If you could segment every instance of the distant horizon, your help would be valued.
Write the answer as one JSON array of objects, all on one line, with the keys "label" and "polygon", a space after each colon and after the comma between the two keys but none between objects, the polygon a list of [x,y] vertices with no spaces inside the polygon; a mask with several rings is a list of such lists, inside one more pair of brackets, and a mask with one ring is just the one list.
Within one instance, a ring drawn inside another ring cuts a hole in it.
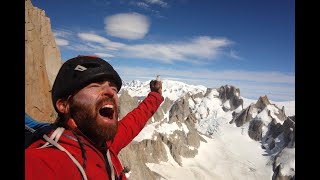
[{"label": "distant horizon", "polygon": [[[230,85],[240,89],[240,96],[247,99],[248,100],[257,101],[260,97],[265,96],[267,96],[270,101],[282,103],[289,102],[295,102],[295,99],[291,100],[276,100],[272,99],[267,95],[261,95],[256,98],[254,97],[252,98],[242,95],[242,90],[238,87],[231,84],[227,84],[216,87],[210,87],[200,84],[192,84],[180,81],[176,79],[163,79],[163,78],[160,80],[167,80],[181,82],[189,85],[198,86],[203,86],[207,88],[220,88],[221,86]],[[151,80],[144,80],[134,79],[129,81],[121,80],[125,83],[129,83],[128,84],[134,81],[140,81],[142,83],[146,83],[150,81]],[[156,78],[148,77],[150,78],[145,77],[141,79],[154,79]]]},{"label": "distant horizon", "polygon": [[250,0],[246,1],[228,0],[223,1],[211,0],[196,1],[186,0],[171,1],[167,0],[131,0],[127,1],[109,0],[98,1],[94,0],[84,1],[67,0],[46,1],[36,0],[31,3],[45,12],[46,16],[50,18],[51,27],[63,61],[79,55],[93,55],[101,57],[112,64],[124,81],[138,80],[142,81],[149,80],[158,74],[164,78],[176,80],[194,85],[203,85],[207,87],[217,87],[228,84],[239,88],[243,96],[255,99],[265,94],[271,99],[277,101],[288,101],[295,100],[295,0],[276,0],[260,1]]}]

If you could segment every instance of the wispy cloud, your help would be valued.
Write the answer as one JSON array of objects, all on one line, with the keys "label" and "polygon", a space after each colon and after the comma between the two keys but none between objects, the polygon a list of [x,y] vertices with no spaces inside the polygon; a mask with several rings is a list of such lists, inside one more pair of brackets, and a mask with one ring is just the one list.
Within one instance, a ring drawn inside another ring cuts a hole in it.
[{"label": "wispy cloud", "polygon": [[72,37],[72,32],[71,32],[67,30],[62,29],[56,30],[58,29],[54,29],[52,30],[55,37],[55,40],[58,46],[66,46],[70,44],[68,40],[66,40],[70,38],[71,35]]},{"label": "wispy cloud", "polygon": [[78,33],[79,38],[86,41],[90,41],[103,44],[108,42],[111,41],[101,36],[97,35],[93,33]]},{"label": "wispy cloud", "polygon": [[69,41],[68,41],[64,39],[59,38],[55,38],[55,40],[58,46],[65,46],[69,45]]},{"label": "wispy cloud", "polygon": [[234,59],[242,59],[238,54],[236,51],[232,50],[230,50],[229,56]]},{"label": "wispy cloud", "polygon": [[[108,50],[116,50],[127,45],[120,43],[111,41],[108,39],[96,34],[92,33],[78,33],[78,37],[82,40],[86,42],[92,42],[97,43],[99,47],[104,47],[103,49]],[[100,48],[99,48],[99,50],[103,50]]]},{"label": "wispy cloud", "polygon": [[109,16],[105,18],[105,29],[107,33],[111,36],[127,39],[132,40],[140,39],[142,38],[148,33],[150,24],[148,17],[140,14],[138,13],[121,13],[115,15]]},{"label": "wispy cloud", "polygon": [[201,36],[185,41],[164,43],[146,44],[142,44],[127,46],[124,47],[124,51],[123,56],[139,58],[150,59],[161,61],[164,63],[172,63],[175,61],[184,61],[194,63],[199,63],[215,59],[219,55],[223,48],[229,46],[232,42],[225,38],[213,38],[206,36]]},{"label": "wispy cloud", "polygon": [[93,53],[96,55],[100,57],[109,57],[107,58],[111,57],[115,57],[113,55],[105,53]]},{"label": "wispy cloud", "polygon": [[52,30],[55,37],[69,37],[74,33],[72,31],[64,29],[54,29]]},{"label": "wispy cloud", "polygon": [[[104,53],[112,55],[119,58],[125,58],[129,57],[133,59],[133,58],[153,60],[164,63],[169,64],[175,63],[177,61],[181,61],[190,63],[195,64],[205,64],[216,59],[220,55],[229,53],[223,52],[234,43],[226,38],[214,38],[207,36],[200,36],[180,41],[152,43],[138,44],[132,44],[128,45],[123,43],[113,41],[92,31],[93,32],[74,32],[73,36],[69,34],[70,39],[69,41],[68,48],[77,51],[83,51],[97,53]],[[238,58],[240,57],[233,54],[234,58]],[[62,46],[64,44],[58,44]],[[61,39],[57,38],[59,41]]]},{"label": "wispy cloud", "polygon": [[[144,10],[150,14],[151,15],[158,18],[164,18],[164,16],[160,13],[162,12],[158,10],[159,5],[156,5],[140,1],[131,1],[130,5],[131,4],[134,5]],[[161,5],[159,6],[164,7],[166,8],[170,6],[166,3],[164,3],[166,4],[162,6]]]},{"label": "wispy cloud", "polygon": [[151,4],[157,5],[161,7],[168,7],[168,3],[162,0],[144,0],[146,3]]},{"label": "wispy cloud", "polygon": [[150,9],[150,5],[146,4],[148,3],[142,2],[136,2],[136,5],[140,7],[140,8],[147,9],[147,10]]}]

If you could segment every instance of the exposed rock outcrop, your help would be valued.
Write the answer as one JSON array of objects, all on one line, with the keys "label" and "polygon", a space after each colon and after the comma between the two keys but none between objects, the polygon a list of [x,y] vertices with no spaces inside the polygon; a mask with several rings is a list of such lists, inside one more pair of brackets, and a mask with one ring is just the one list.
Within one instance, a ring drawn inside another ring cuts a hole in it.
[{"label": "exposed rock outcrop", "polygon": [[230,85],[224,85],[226,86],[222,86],[218,89],[219,95],[219,97],[224,105],[223,108],[224,111],[230,111],[234,110],[240,106],[243,106],[243,101],[240,97],[240,89]]},{"label": "exposed rock outcrop", "polygon": [[[274,156],[273,166],[273,170],[274,172],[272,178],[272,180],[295,180],[295,169],[293,168],[288,169],[285,165],[284,163],[288,163],[287,161],[291,159],[296,159],[294,158],[295,154],[293,153],[294,151],[294,149],[290,148],[285,148],[282,150]],[[295,162],[291,162],[289,163],[294,163]]]},{"label": "exposed rock outcrop", "polygon": [[250,120],[249,131],[248,129],[248,134],[250,138],[256,140],[256,141],[260,141],[262,138],[262,132],[263,122],[259,120],[252,120],[251,122]]},{"label": "exposed rock outcrop", "polygon": [[[164,123],[176,124],[183,130],[176,130],[170,134],[159,133],[155,131],[151,139],[142,140],[141,142],[133,141],[119,153],[119,157],[124,166],[128,167],[131,170],[130,179],[143,179],[143,177],[148,177],[148,179],[159,179],[160,175],[149,170],[145,163],[156,163],[165,162],[168,160],[166,148],[174,160],[181,166],[181,158],[193,158],[198,153],[198,149],[200,145],[200,141],[205,141],[199,134],[195,127],[197,121],[194,115],[189,108],[188,99],[191,98],[199,97],[199,95],[194,96],[194,95],[187,94],[174,102],[166,98],[154,115],[148,122],[148,124],[157,123],[158,126]],[[129,112],[136,106],[138,105],[138,98],[129,96],[126,90],[123,90],[119,102],[121,105],[120,111],[121,117],[125,116]],[[169,111],[171,115],[165,117],[165,113]]]},{"label": "exposed rock outcrop", "polygon": [[53,107],[51,99],[51,90],[54,78],[62,64],[59,50],[56,44],[54,36],[51,29],[50,19],[45,15],[45,11],[33,6],[30,0],[26,0],[25,3],[25,112],[29,114],[32,117],[40,121],[50,122],[54,121],[56,117],[56,113]]},{"label": "exposed rock outcrop", "polygon": [[135,97],[131,97],[128,92],[128,91],[123,90],[121,96],[119,98],[119,104],[121,104],[119,110],[119,119],[122,119],[125,115],[136,107],[137,107],[139,103],[137,98]]},{"label": "exposed rock outcrop", "polygon": [[272,177],[273,180],[290,180],[295,179],[295,169],[288,169],[287,159],[294,159],[294,155],[295,141],[295,116],[289,117],[286,116],[284,106],[281,109],[274,104],[271,104],[267,97],[268,96],[261,96],[255,104],[251,104],[245,109],[244,109],[238,114],[234,113],[233,118],[229,123],[234,123],[239,127],[245,125],[243,124],[249,123],[248,134],[250,138],[257,141],[261,141],[262,146],[271,157],[270,157],[273,163],[273,169],[274,173]]},{"label": "exposed rock outcrop", "polygon": [[171,123],[176,122],[181,128],[181,123],[184,122],[184,121],[190,113],[189,104],[190,103],[188,101],[190,97],[187,93],[183,98],[179,98],[179,99],[175,101],[171,108],[169,112],[169,123]]},{"label": "exposed rock outcrop", "polygon": [[253,118],[252,115],[253,110],[254,112],[254,108],[255,106],[253,105],[249,105],[249,107],[246,107],[248,108],[242,110],[239,114],[234,114],[234,118],[230,121],[230,125],[231,123],[235,123],[237,127],[241,127],[244,124],[248,122]]},{"label": "exposed rock outcrop", "polygon": [[159,175],[153,172],[146,166],[146,162],[153,163],[158,163],[161,161],[167,161],[168,159],[165,148],[162,141],[157,139],[161,139],[160,135],[159,134],[155,135],[153,139],[157,140],[153,140],[147,139],[140,142],[133,141],[120,152],[119,157],[122,163],[125,167],[129,167],[129,168],[131,172],[129,180],[130,179],[143,179],[148,176],[148,179],[153,180],[159,179]]}]

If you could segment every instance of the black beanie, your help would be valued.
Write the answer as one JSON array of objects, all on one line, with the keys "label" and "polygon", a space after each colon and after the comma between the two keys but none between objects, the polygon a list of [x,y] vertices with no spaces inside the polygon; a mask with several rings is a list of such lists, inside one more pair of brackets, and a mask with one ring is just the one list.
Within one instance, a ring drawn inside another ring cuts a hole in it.
[{"label": "black beanie", "polygon": [[52,95],[52,100],[54,108],[58,112],[56,105],[56,101],[60,98],[66,97],[72,94],[76,91],[84,87],[93,81],[101,78],[105,78],[115,83],[119,92],[122,85],[122,80],[118,74],[108,62],[100,58],[93,56],[79,56],[70,59],[63,63],[57,75],[53,84],[51,95]]}]

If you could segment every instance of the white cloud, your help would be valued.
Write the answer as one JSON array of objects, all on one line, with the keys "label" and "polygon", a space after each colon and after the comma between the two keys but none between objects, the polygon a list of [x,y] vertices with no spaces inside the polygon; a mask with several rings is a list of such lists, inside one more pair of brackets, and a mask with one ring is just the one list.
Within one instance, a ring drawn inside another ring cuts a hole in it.
[{"label": "white cloud", "polygon": [[149,5],[143,2],[137,2],[136,5],[144,9],[148,9],[151,7]]},{"label": "white cloud", "polygon": [[238,53],[236,51],[232,50],[231,50],[229,54],[231,58],[232,57],[234,59],[242,59],[239,55],[238,57]]},{"label": "white cloud", "polygon": [[122,13],[110,16],[109,16],[105,18],[105,29],[108,34],[112,36],[131,40],[140,39],[142,38],[148,33],[150,24],[149,19],[145,16],[138,13]]},{"label": "white cloud", "polygon": [[68,30],[64,29],[58,29],[60,30],[55,29],[53,31],[52,29],[55,39],[55,40],[58,46],[66,46],[70,44],[69,40],[68,39],[72,36],[72,32]]},{"label": "white cloud", "polygon": [[[92,42],[99,44],[100,45],[96,45],[98,51],[99,50],[104,50],[102,49],[109,50],[119,50],[117,49],[127,45],[120,43],[111,41],[108,39],[96,34],[92,33],[78,33],[78,37],[82,40]],[[94,46],[91,45],[92,51],[94,51]]]},{"label": "white cloud", "polygon": [[68,41],[64,39],[59,38],[55,38],[55,40],[58,46],[65,46],[69,45],[69,41]]},{"label": "white cloud", "polygon": [[74,44],[71,46],[66,47],[71,50],[77,51],[81,53],[86,52],[92,52],[103,51],[107,49],[102,46],[90,43],[76,43],[78,44]]},{"label": "white cloud", "polygon": [[165,63],[171,63],[174,61],[186,61],[194,63],[202,63],[200,62],[216,58],[219,54],[222,49],[223,48],[233,43],[227,39],[223,38],[213,38],[206,36],[201,36],[192,39],[188,41],[175,42],[171,43],[146,44],[126,46],[124,50],[123,56],[130,57],[150,59],[161,61]]},{"label": "white cloud", "polygon": [[113,55],[105,53],[93,53],[96,55],[100,57],[115,57]]},{"label": "white cloud", "polygon": [[96,42],[99,43],[103,43],[101,44],[108,42],[109,42],[109,40],[101,36],[97,35],[93,33],[78,33],[78,37],[83,40],[88,41]]},{"label": "white cloud", "polygon": [[145,2],[149,4],[153,4],[158,5],[162,7],[167,7],[168,5],[169,4],[161,0],[145,0]]},{"label": "white cloud", "polygon": [[[171,42],[140,44],[132,44],[128,45],[120,42],[112,41],[94,32],[75,32],[71,33],[71,31],[61,30],[63,31],[56,31],[58,36],[65,36],[64,40],[68,40],[70,45],[67,48],[72,50],[102,53],[110,53],[110,51],[119,51],[115,55],[120,58],[125,57],[154,60],[164,63],[173,63],[176,61],[182,61],[195,64],[205,64],[212,60],[216,59],[219,55],[224,54],[225,49],[234,43],[226,38],[214,38],[207,36],[200,36],[184,40]],[[241,58],[238,56],[234,55],[230,58]]]},{"label": "white cloud", "polygon": [[54,29],[52,30],[55,37],[68,37],[72,35],[73,34],[70,30],[64,29]]}]

